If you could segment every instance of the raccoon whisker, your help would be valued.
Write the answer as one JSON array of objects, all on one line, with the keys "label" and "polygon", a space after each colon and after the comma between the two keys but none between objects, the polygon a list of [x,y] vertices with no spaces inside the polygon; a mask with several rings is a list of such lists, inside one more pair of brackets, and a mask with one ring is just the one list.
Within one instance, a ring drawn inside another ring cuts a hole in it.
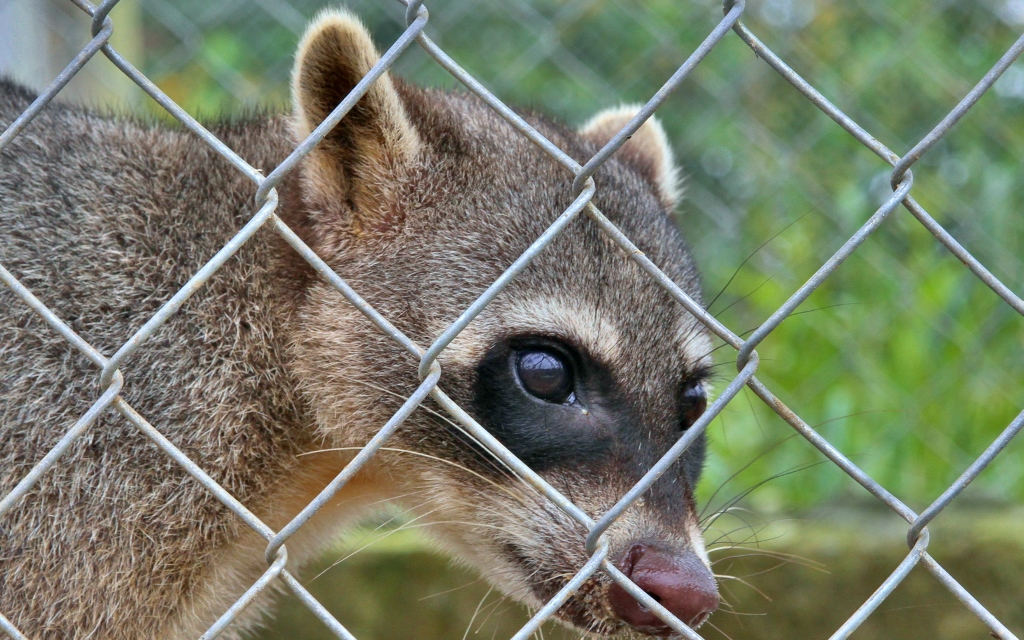
[{"label": "raccoon whisker", "polygon": [[[567,518],[564,513],[541,500],[539,496],[528,494],[532,501],[519,503],[531,514],[542,520],[555,520],[568,528],[576,530],[582,537],[587,532],[575,521]],[[478,508],[485,509],[495,515],[500,520],[507,522],[515,529],[521,529],[526,532],[535,533],[532,529],[523,526],[522,519],[511,519],[507,511],[497,511],[490,507],[484,507],[478,504]],[[494,496],[479,495],[494,502]],[[532,542],[534,537],[523,537],[524,540]],[[479,490],[467,487],[467,489],[480,493]]]},{"label": "raccoon whisker", "polygon": [[[403,508],[386,520],[385,520],[372,529],[364,533],[359,539],[354,542],[351,546],[355,546],[361,544],[367,537],[371,536],[381,529],[387,526],[396,520],[427,503],[427,500],[412,507],[407,507]],[[418,491],[405,494],[400,497],[423,494],[426,491]],[[383,500],[373,504],[378,504],[387,501]]]},{"label": "raccoon whisker", "polygon": [[485,618],[481,622],[476,631],[475,634],[479,634],[479,633],[487,623],[492,616],[496,613],[500,616],[512,607],[506,607],[499,611],[499,607],[508,600],[509,596],[504,594],[502,597],[487,607],[490,609]]},{"label": "raccoon whisker", "polygon": [[[701,359],[708,357],[718,350],[729,345],[730,344],[726,342],[722,342],[722,343],[712,348],[702,355]],[[740,338],[745,337],[750,334],[757,330],[758,326],[738,333],[737,334]],[[762,358],[762,362],[769,361],[764,358]]]},{"label": "raccoon whisker", "polygon": [[[511,476],[522,486],[529,490],[528,495],[535,499],[544,497],[534,486],[529,483],[513,469],[487,449],[482,447],[476,447],[464,440],[456,439],[454,443],[465,448],[482,463],[502,475]],[[423,407],[437,419],[442,426],[450,426],[462,434],[467,439],[473,442],[477,442],[475,438],[460,425],[437,412],[428,408]],[[523,497],[516,494],[516,500],[523,504]],[[487,455],[480,453],[482,448]]]},{"label": "raccoon whisker", "polygon": [[[817,311],[826,310],[833,307],[854,305],[862,303],[835,303],[837,304],[795,312],[790,314],[787,318]],[[702,359],[711,355],[718,350],[729,345],[723,341],[722,343],[712,348],[698,359]],[[745,337],[757,330],[758,326],[738,333],[737,334],[740,338]],[[762,358],[762,362],[769,362],[769,359]],[[729,361],[720,364],[731,364]]]},{"label": "raccoon whisker", "polygon": [[486,611],[487,614],[473,633],[474,635],[478,635],[499,605],[505,601],[507,597],[503,595],[496,600],[482,607],[485,597],[478,606],[478,611],[470,622],[468,632],[472,627],[476,617]]},{"label": "raccoon whisker", "polygon": [[479,614],[481,608],[488,596],[494,591],[494,587],[492,584],[478,604],[474,613],[469,622],[463,636],[462,640],[466,640],[472,627],[474,622]]},{"label": "raccoon whisker", "polygon": [[[758,545],[782,538],[784,534],[777,535],[766,538],[760,538],[759,535],[773,523],[767,523],[755,528],[744,521],[746,526],[735,529],[731,531],[725,532],[709,544],[715,545],[716,550],[728,547],[736,548],[741,547],[747,548],[751,545],[758,549]],[[748,528],[752,531],[748,536],[738,541],[730,541],[718,546],[719,541],[735,532]]]},{"label": "raccoon whisker", "polygon": [[535,610],[532,606],[524,604],[524,607],[526,610],[528,618],[532,618],[535,614]]},{"label": "raccoon whisker", "polygon": [[[740,541],[740,542],[723,543],[719,544],[717,542],[713,543],[708,543],[707,552],[710,554],[728,551],[740,548],[741,549],[746,549],[751,548],[750,545],[756,545],[761,541],[749,542]],[[726,558],[721,558],[712,563],[723,560]],[[715,544],[712,548],[711,544]]]},{"label": "raccoon whisker", "polygon": [[704,528],[705,533],[709,532],[716,523],[717,520],[724,516],[729,515],[734,517],[744,523],[744,527],[730,530],[728,534],[744,528],[752,528],[752,525],[743,517],[746,515],[757,515],[751,509],[739,506],[730,506],[715,512],[709,515],[707,523]]},{"label": "raccoon whisker", "polygon": [[[720,349],[726,346],[729,346],[729,343],[723,342],[713,347],[699,357],[701,359],[707,358],[711,356]],[[736,334],[740,337],[743,337],[747,334],[755,330],[756,328],[745,332]],[[720,366],[726,364],[730,364],[730,362],[726,361],[712,366]]]},{"label": "raccoon whisker", "polygon": [[[724,540],[723,545],[754,545],[775,540],[783,534],[764,539],[759,539],[758,535],[772,524],[785,521],[785,519],[774,520],[755,525],[739,514],[754,514],[752,510],[739,507],[730,507],[714,514],[716,521],[723,516],[730,515],[744,524],[728,530],[722,530],[717,538],[706,544],[710,547]],[[739,541],[732,541],[731,537],[735,532],[750,528],[751,535]],[[712,521],[705,530],[706,536],[716,522]]]},{"label": "raccoon whisker", "polygon": [[[788,564],[796,564],[789,560],[783,560],[772,566],[762,570],[738,576],[724,574],[720,575],[714,573],[715,577],[719,577],[727,579],[731,578],[734,579],[740,577],[747,579],[768,573]],[[755,554],[745,554],[748,555],[757,555]]]},{"label": "raccoon whisker", "polygon": [[[732,515],[743,523],[743,526],[722,532],[715,538],[705,544],[709,547],[715,545],[724,539],[728,540],[727,544],[732,542],[728,537],[737,532],[749,529],[753,534],[744,539],[745,542],[753,538],[756,540],[756,534],[763,530],[766,525],[764,525],[757,529],[743,518],[733,513]],[[705,533],[708,531],[706,528]]]},{"label": "raccoon whisker", "polygon": [[[754,550],[761,551],[760,545],[769,542],[780,539],[785,535],[782,533],[766,538],[757,537],[772,523],[768,523],[755,529],[754,527],[741,527],[724,533],[707,546],[717,553],[739,548],[752,551]],[[727,540],[723,542],[718,542],[737,531],[743,529],[750,528],[751,534],[742,539],[738,540]]]},{"label": "raccoon whisker", "polygon": [[852,302],[846,302],[844,303],[837,303],[821,307],[793,312],[788,316],[791,317],[796,316],[819,311],[827,310],[833,308],[847,306],[858,306],[864,303]]},{"label": "raccoon whisker", "polygon": [[[750,487],[727,502],[725,507],[711,514],[705,514],[716,496],[727,484],[748,468],[755,462],[798,434],[794,434],[773,444],[767,449],[761,452],[727,479],[715,490],[701,514],[700,521],[704,531],[707,532],[721,516],[727,513],[735,515],[733,508],[736,503],[764,484],[780,477],[808,469],[825,462],[821,461],[796,467],[770,477]],[[813,425],[815,429],[833,422],[855,416],[871,413],[889,413],[895,411],[889,410],[857,412],[835,417]],[[749,525],[743,518],[738,518],[742,521]],[[719,536],[719,540],[724,536]]]},{"label": "raccoon whisker", "polygon": [[[414,507],[404,508],[372,529],[366,532],[357,540],[350,546],[356,546],[360,544],[369,537],[401,517],[426,503],[422,502]],[[367,506],[371,506],[387,502],[393,499],[406,497],[414,495],[419,495],[427,492],[423,490],[411,492],[393,498],[377,501]],[[376,538],[369,544],[372,544],[383,538]],[[310,581],[314,580],[322,574],[319,574]]]},{"label": "raccoon whisker", "polygon": [[706,511],[710,506],[714,499],[725,486],[743,472],[749,468],[759,460],[783,444],[799,435],[795,433],[774,443],[753,458],[732,474],[724,481],[719,486],[708,499],[705,507],[700,514],[700,519],[703,520]]},{"label": "raccoon whisker", "polygon": [[[334,567],[373,545],[400,531],[404,530],[405,525],[402,525],[376,538],[364,545],[351,552],[334,562],[311,579],[309,582],[315,580]],[[441,508],[439,507],[413,518],[410,522],[426,517]],[[423,502],[420,506],[427,503]]]},{"label": "raccoon whisker", "polygon": [[503,493],[509,496],[521,504],[525,504],[522,495],[514,492],[506,487],[467,467],[450,460],[422,452],[404,449],[387,447],[381,449],[398,453],[404,453],[429,459],[442,463],[461,470],[492,486]]},{"label": "raccoon whisker", "polygon": [[[719,292],[705,308],[709,313],[711,308],[720,297],[728,288],[737,276],[741,269],[756,255],[766,246],[775,240],[783,233],[795,224],[804,218],[808,214],[804,214],[792,221],[763,242],[738,265],[726,283]],[[720,313],[716,311],[715,318]]]},{"label": "raccoon whisker", "polygon": [[[764,612],[746,612],[737,610],[736,605],[732,602],[728,600],[723,596],[720,596],[720,603],[722,606],[720,609],[721,613],[736,616],[760,616],[762,617],[768,614]],[[733,597],[733,591],[726,584],[721,584],[722,590],[729,594],[730,599]]]},{"label": "raccoon whisker", "polygon": [[[402,494],[387,497],[364,505],[366,507],[372,507],[403,499],[412,496],[421,495],[427,493],[425,489],[412,491]],[[335,505],[338,506],[350,502],[355,498],[350,498],[339,502]]]},{"label": "raccoon whisker", "polygon": [[716,575],[716,578],[736,581],[748,587],[770,602],[774,600],[761,590],[745,579],[743,577],[727,575]]},{"label": "raccoon whisker", "polygon": [[[724,361],[715,363],[708,365],[707,369],[713,369],[724,366],[735,365],[735,361],[726,360]],[[715,375],[716,378],[725,377],[718,374]]]},{"label": "raccoon whisker", "polygon": [[769,614],[765,612],[752,612],[738,611],[731,609],[720,609],[719,613],[735,616],[761,617],[765,617]]},{"label": "raccoon whisker", "polygon": [[[477,505],[477,510],[493,516],[495,521],[505,524],[504,528],[498,527],[503,531],[510,534],[519,529],[525,532],[532,532],[532,530],[522,526],[520,522],[510,518],[508,514],[494,508],[481,505]],[[516,537],[528,543],[533,542],[533,538],[526,536],[521,536],[517,535]],[[493,497],[475,492],[485,499],[490,499]]]},{"label": "raccoon whisker", "polygon": [[713,565],[722,560],[749,557],[769,557],[782,560],[786,563],[795,564],[800,566],[827,574],[831,573],[827,569],[825,564],[815,560],[801,556],[771,550],[759,549],[752,549],[745,553],[728,556],[711,563]]},{"label": "raccoon whisker", "polygon": [[[474,634],[478,634],[483,628],[492,615],[496,614],[500,614],[510,609],[513,605],[509,606],[498,612],[498,607],[510,598],[518,598],[520,594],[526,593],[532,588],[528,586],[521,586],[504,594],[501,598],[496,601],[481,608],[483,600],[478,605],[478,612],[474,614],[474,618],[485,610],[490,609],[487,615],[477,628]],[[529,581],[541,570],[538,568],[526,576],[526,581]],[[533,615],[533,609],[527,606],[527,610]],[[551,579],[540,581],[541,585]],[[470,620],[470,627],[472,626],[473,620]],[[489,593],[485,595],[485,600]]]},{"label": "raccoon whisker", "polygon": [[478,578],[460,586],[449,589],[422,597],[417,600],[421,602],[432,598],[441,596],[461,590],[481,582],[484,578],[479,576]]},{"label": "raccoon whisker", "polygon": [[[752,524],[748,521],[748,517],[756,517],[757,513],[745,507],[734,506],[715,514],[720,518],[728,515],[740,521],[744,525],[739,527],[726,531],[716,539],[716,542],[726,536],[730,536],[738,531],[749,529],[751,533],[746,537],[738,541],[742,544],[748,544],[751,540],[755,543],[775,539],[780,536],[775,536],[765,539],[758,539],[757,536],[769,527],[774,524],[789,522],[792,519],[786,518],[781,518],[758,522],[757,524]],[[732,544],[737,542],[731,538],[724,543],[727,544]]]},{"label": "raccoon whisker", "polygon": [[826,573],[830,573],[827,569],[827,564],[799,555],[767,549],[750,550],[750,555],[765,555],[789,560],[797,564],[801,564],[810,568],[818,570]]},{"label": "raccoon whisker", "polygon": [[729,612],[733,612],[735,610],[735,606],[725,598],[720,595],[719,602],[719,610],[724,610]]},{"label": "raccoon whisker", "polygon": [[[435,525],[456,524],[472,527],[488,528],[500,532],[513,539],[519,539],[530,545],[536,541],[531,537],[516,533],[517,525],[521,524],[511,519],[506,515],[492,510],[491,512],[498,516],[499,524],[493,524],[484,522],[459,520],[453,519],[432,521],[415,524],[411,522],[398,528],[395,532],[400,530],[424,528]],[[510,571],[509,577],[519,578],[518,574]],[[426,515],[439,511],[441,507],[425,514]],[[540,569],[536,569],[528,578],[532,577]],[[518,526],[526,532],[533,533],[528,529]]]},{"label": "raccoon whisker", "polygon": [[[844,306],[858,305],[863,303],[837,303],[832,305],[799,311],[791,313],[787,318],[823,310],[835,307]],[[760,327],[756,327],[737,333],[738,336],[742,338],[756,331]],[[724,342],[705,353],[705,357],[712,354],[719,349],[729,345]],[[762,358],[762,362],[769,362],[774,360]],[[727,362],[721,364],[730,364]]]},{"label": "raccoon whisker", "polygon": [[719,516],[726,515],[731,515],[737,513],[741,513],[753,515],[756,515],[756,511],[749,507],[735,504],[730,505],[726,504],[720,509],[709,515]]},{"label": "raccoon whisker", "polygon": [[[419,405],[420,408],[437,419],[441,420],[445,424],[454,428],[475,442],[475,438],[460,425],[443,413],[432,408],[424,403]],[[483,450],[489,455],[480,457],[498,471],[504,470],[510,473],[528,486],[532,486],[523,479],[510,467],[502,460],[484,447]],[[385,393],[401,400],[405,402],[406,398],[397,392],[364,380],[356,380],[356,382],[379,392]],[[474,448],[473,451],[479,454],[479,450]]]},{"label": "raccoon whisker", "polygon": [[[452,461],[436,456],[427,453],[392,447],[381,447],[378,451],[386,451],[398,453],[403,453],[422,457],[434,460],[462,470],[493,486],[504,493],[521,502],[521,496],[518,495],[480,474],[464,466]],[[363,449],[363,447],[337,447],[317,450],[298,454],[304,456],[319,453],[323,453],[335,451],[358,451]]]},{"label": "raccoon whisker", "polygon": [[[529,483],[517,472],[485,447],[474,447],[468,442],[461,440],[456,440],[456,443],[466,448],[477,457],[477,459],[496,471],[504,475],[509,475],[538,496],[542,496],[539,490]],[[477,442],[476,438],[460,425],[452,421],[445,418],[439,418],[451,425],[468,439],[473,442]],[[481,454],[480,449],[483,449],[488,455]]]},{"label": "raccoon whisker", "polygon": [[[531,588],[528,586],[521,586],[507,592],[503,596],[498,602],[499,603],[510,597],[513,598],[519,598],[520,596],[529,592]],[[506,575],[510,578],[519,578],[514,572],[506,570],[504,571],[498,571],[498,577]],[[532,579],[540,570],[536,569],[526,576],[525,580],[528,581]],[[477,634],[480,629],[478,628]],[[481,626],[482,629],[483,622]]]},{"label": "raccoon whisker", "polygon": [[773,279],[772,277],[768,277],[747,293],[737,298],[725,307],[719,311],[715,312],[714,316],[717,318],[726,311],[735,305],[752,296],[765,285]]},{"label": "raccoon whisker", "polygon": [[463,435],[470,443],[463,440],[456,440],[457,444],[466,448],[485,464],[500,473],[510,475],[526,487],[538,495],[542,495],[533,485],[529,483],[517,472],[504,461],[484,446],[473,447],[470,442],[475,443],[479,441],[461,425],[437,411],[423,407],[438,420],[442,421],[442,425],[449,425]]},{"label": "raccoon whisker", "polygon": [[[476,511],[492,515],[495,521],[502,523],[507,527],[506,532],[510,534],[515,534],[515,538],[523,541],[528,546],[536,543],[536,531],[524,524],[530,518],[512,518],[505,505],[500,504],[493,495],[488,495],[481,490],[464,486],[463,490],[468,490],[481,497],[481,502],[476,505]],[[552,518],[550,512],[543,509],[541,504],[521,503],[525,510],[520,516],[533,515],[533,521]],[[579,540],[583,539],[583,532]]]},{"label": "raccoon whisker", "polygon": [[[708,515],[706,524],[703,529],[706,534],[722,516],[730,515],[741,521],[745,525],[728,531],[716,538],[716,542],[726,535],[728,535],[740,530],[749,528],[752,532],[756,528],[742,516],[737,514],[745,514],[756,515],[754,511],[748,508],[737,506],[734,504]],[[758,525],[757,532],[762,531],[772,524],[788,521],[792,519],[781,518]],[[744,540],[749,540],[749,537]]]},{"label": "raccoon whisker", "polygon": [[[787,318],[814,312],[821,311],[836,307],[859,305],[863,303],[850,302],[845,303],[837,303],[820,307],[793,312]],[[729,345],[723,342],[698,358],[699,360],[709,356],[719,349]],[[753,328],[736,334],[740,337],[744,337],[755,331],[758,327]],[[718,366],[726,364],[733,364],[727,361],[722,363],[718,363],[711,366]],[[769,281],[766,281],[757,287],[758,289]],[[744,298],[756,292],[756,289],[748,294]],[[763,358],[761,362],[766,362],[771,361]],[[735,302],[738,302],[743,299],[741,298]]]},{"label": "raccoon whisker", "polygon": [[[726,342],[721,342],[721,343],[708,349],[708,350],[695,358],[698,362],[711,357],[716,352],[724,347],[731,346]],[[712,364],[707,367],[710,369],[731,364],[735,365],[734,361],[725,360],[727,361]],[[742,338],[756,330],[756,326],[755,328],[736,334]]]},{"label": "raccoon whisker", "polygon": [[[756,483],[733,498],[726,503],[727,509],[732,507],[755,490],[776,479],[804,471],[819,465],[824,464],[826,460],[819,461],[798,466],[771,476]],[[725,512],[714,515],[704,528],[711,526],[717,518]]]},{"label": "raccoon whisker", "polygon": [[[489,528],[501,531],[507,531],[502,527],[495,525],[468,521],[454,520],[439,520],[426,522],[413,525],[403,525],[395,530],[395,532],[409,530],[424,528],[431,526],[456,524],[473,527]],[[440,510],[440,507],[434,510]]]},{"label": "raccoon whisker", "polygon": [[[510,598],[517,598],[518,594],[528,592],[530,587],[520,587],[505,594],[498,601],[487,606],[492,609],[480,625],[475,633],[479,633],[490,617],[495,614],[501,615],[513,607],[516,603],[513,603],[499,611],[498,606],[505,602]],[[528,581],[540,571],[539,567],[529,574],[526,579]],[[528,607],[527,608],[533,616],[533,612],[532,608]],[[538,630],[541,634],[542,630]]]},{"label": "raccoon whisker", "polygon": [[[750,410],[750,413],[753,417],[758,429],[763,436],[766,433],[757,412],[754,407],[754,404],[751,398],[752,393],[750,392],[748,387],[744,386],[743,389],[743,396],[747,403]],[[798,435],[794,433],[790,437]]]},{"label": "raccoon whisker", "polygon": [[728,640],[733,640],[730,636],[709,620],[705,622],[705,623],[714,629]]}]

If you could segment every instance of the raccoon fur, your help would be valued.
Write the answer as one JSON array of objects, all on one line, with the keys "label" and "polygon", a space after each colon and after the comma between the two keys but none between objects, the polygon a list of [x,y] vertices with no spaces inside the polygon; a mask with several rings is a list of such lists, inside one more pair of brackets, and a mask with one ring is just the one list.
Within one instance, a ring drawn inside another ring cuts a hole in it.
[{"label": "raccoon fur", "polygon": [[[417,361],[372,325],[270,228],[263,228],[123,365],[123,398],[209,475],[276,531],[313,499],[393,414],[418,385]],[[581,214],[440,355],[442,389],[509,449],[592,517],[601,517],[704,411],[710,352],[707,331]],[[276,214],[377,310],[418,343],[427,346],[509,266],[573,201],[572,176],[472,95],[416,87],[384,75],[285,181]],[[0,262],[91,345],[110,356],[253,216],[255,185],[197,137],[177,127],[52,103],[0,155]],[[31,638],[195,638],[265,572],[265,542],[119,413],[110,408],[0,522],[0,612]],[[388,501],[410,510],[441,543],[513,597],[535,607],[549,599],[586,562],[585,530],[507,469],[428,401],[405,422],[381,452],[287,543],[291,570],[322,552],[341,529]],[[0,497],[10,491],[102,393],[97,369],[33,313],[12,291],[0,288]],[[605,535],[617,566],[686,622],[696,627],[715,609],[718,597],[697,518],[693,492],[705,455],[702,438]],[[208,124],[212,133],[266,174],[326,117],[379,58],[369,35],[357,20],[337,9],[319,15],[300,42],[293,77],[293,111]],[[675,165],[660,124],[651,119],[596,174],[595,204],[686,292],[699,301],[698,273],[669,214],[678,200]],[[664,637],[673,632],[601,572],[558,611],[560,621],[598,637],[625,631]],[[523,117],[578,161],[589,158],[636,113],[629,107],[604,111],[577,131],[530,112]],[[0,128],[6,128],[35,98],[25,88],[0,80]],[[255,606],[222,637],[236,637],[257,619]]]}]

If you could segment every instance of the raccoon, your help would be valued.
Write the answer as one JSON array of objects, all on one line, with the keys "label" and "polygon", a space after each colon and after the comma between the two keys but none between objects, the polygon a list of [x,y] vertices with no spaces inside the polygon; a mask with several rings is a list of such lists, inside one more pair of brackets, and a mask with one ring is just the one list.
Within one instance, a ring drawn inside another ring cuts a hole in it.
[{"label": "raccoon", "polygon": [[[262,229],[123,365],[123,399],[275,531],[286,524],[333,479],[417,387],[416,361],[369,322],[270,229]],[[513,453],[595,519],[611,507],[706,409],[710,344],[707,332],[585,216],[579,216],[440,354],[441,388]],[[431,344],[573,201],[572,177],[473,95],[412,86],[385,74],[283,183],[277,215],[374,307],[420,345]],[[250,218],[256,186],[198,138],[172,126],[57,104],[46,108],[0,155],[0,262],[96,349],[110,355]],[[266,543],[116,411],[108,410],[0,522],[0,612],[31,638],[195,638],[262,575]],[[322,552],[342,528],[389,501],[428,523],[433,536],[509,595],[531,606],[544,604],[586,562],[585,529],[525,483],[428,401],[405,422],[381,452],[287,543],[291,570]],[[99,396],[98,371],[4,287],[0,302],[0,497],[10,491]],[[698,522],[694,493],[706,452],[700,438],[604,535],[618,568],[682,620],[696,628],[716,609],[719,599]],[[300,42],[293,71],[293,113],[253,115],[209,124],[213,133],[258,169],[268,173],[331,112],[379,58],[366,28],[343,10],[320,14]],[[650,119],[596,175],[595,204],[688,294],[700,301],[699,275],[670,214],[679,199],[675,162],[660,124]],[[598,638],[628,632],[667,637],[672,630],[599,571],[556,614],[562,622]],[[601,112],[577,131],[532,112],[522,116],[569,155],[589,158],[636,113],[628,107]],[[9,81],[0,81],[0,127],[6,127],[32,102],[33,94]],[[224,637],[236,637],[256,621],[255,606]]]}]

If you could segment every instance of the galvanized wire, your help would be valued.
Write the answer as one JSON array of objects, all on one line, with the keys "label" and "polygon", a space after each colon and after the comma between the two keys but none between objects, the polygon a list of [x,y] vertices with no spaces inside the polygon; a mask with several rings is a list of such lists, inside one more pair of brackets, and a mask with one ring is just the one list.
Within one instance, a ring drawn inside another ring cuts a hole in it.
[{"label": "galvanized wire", "polygon": [[[175,119],[257,185],[253,215],[243,227],[127,340],[109,357],[87,343],[0,264],[0,280],[73,347],[85,354],[97,368],[101,392],[91,407],[13,489],[0,499],[0,518],[13,509],[38,480],[60,463],[61,455],[111,407],[123,416],[266,541],[266,572],[220,616],[201,638],[214,638],[230,626],[262,591],[279,579],[339,638],[356,640],[286,569],[286,542],[375,455],[400,425],[429,395],[479,443],[590,533],[581,542],[591,557],[513,638],[529,638],[589,579],[601,570],[683,637],[693,640],[701,637],[632,582],[614,564],[602,534],[677,460],[745,386],[805,439],[868,492],[908,522],[908,554],[895,570],[831,637],[848,638],[919,563],[1002,640],[1017,638],[927,553],[930,536],[927,526],[961,493],[1024,428],[1023,411],[928,508],[919,515],[872,478],[776,397],[755,375],[759,362],[756,347],[902,206],[1008,305],[1024,316],[1024,301],[964,248],[912,197],[913,177],[909,169],[957,124],[1024,50],[1023,35],[945,117],[903,157],[895,153],[826,98],[759,40],[741,21],[745,3],[726,1],[723,17],[694,52],[616,135],[582,166],[534,128],[455,61],[423,32],[430,19],[422,0],[407,1],[405,30],[328,118],[265,177],[187,113],[109,44],[114,25],[109,14],[119,0],[106,0],[97,7],[84,0],[70,0],[91,17],[91,40],[27,109],[0,134],[0,153],[99,50]],[[668,294],[736,352],[737,373],[704,414],[616,505],[595,520],[519,459],[444,393],[438,356],[517,274],[555,239],[582,211]],[[744,340],[691,298],[604,216],[592,201],[598,188],[591,177],[656,111],[730,30],[783,78],[847,132],[891,167],[892,194],[786,302]],[[127,383],[119,367],[200,288],[264,225],[276,232],[327,282],[387,336],[417,359],[421,383],[391,418],[312,502],[278,532],[271,529],[173,444],[119,395]],[[572,202],[508,269],[425,349],[399,331],[341,278],[277,216],[277,188],[283,178],[337,125],[377,79],[414,43],[572,176]],[[21,640],[24,636],[0,611],[0,628],[10,637]]]}]

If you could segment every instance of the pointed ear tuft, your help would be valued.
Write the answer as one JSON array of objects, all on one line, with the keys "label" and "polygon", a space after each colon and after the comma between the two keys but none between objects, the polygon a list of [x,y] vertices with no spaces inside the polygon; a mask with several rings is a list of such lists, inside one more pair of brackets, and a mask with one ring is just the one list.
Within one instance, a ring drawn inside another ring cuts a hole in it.
[{"label": "pointed ear tuft", "polygon": [[[679,184],[679,172],[668,139],[660,122],[653,115],[638,130],[613,156],[633,167],[654,186],[660,200],[667,210],[672,211],[680,200],[682,191]],[[612,139],[641,109],[642,105],[632,104],[606,109],[597,114],[581,127],[580,134],[600,147]]]},{"label": "pointed ear tuft", "polygon": [[[415,159],[420,147],[420,139],[389,76],[385,72],[308,156],[305,174],[312,187],[328,198],[345,196],[359,208],[371,206],[374,186],[390,182]],[[320,13],[310,25],[300,43],[292,76],[293,130],[299,140],[304,139],[325,119],[379,60],[379,55],[368,32],[359,20],[344,10],[330,9]]]}]

